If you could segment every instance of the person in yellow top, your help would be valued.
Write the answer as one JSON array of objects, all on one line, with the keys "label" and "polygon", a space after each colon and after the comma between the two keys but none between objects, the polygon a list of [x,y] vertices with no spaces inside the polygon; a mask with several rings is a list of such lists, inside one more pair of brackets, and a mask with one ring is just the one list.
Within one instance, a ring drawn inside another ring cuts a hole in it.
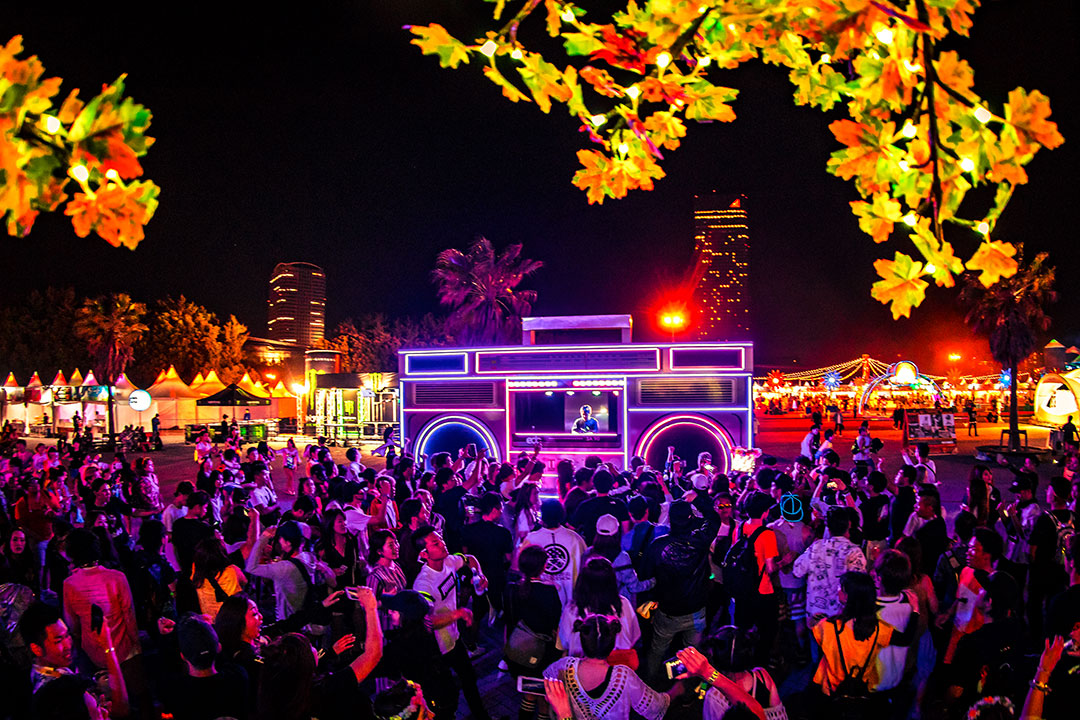
[{"label": "person in yellow top", "polygon": [[223,541],[218,536],[212,536],[199,542],[195,550],[192,581],[196,588],[200,607],[200,612],[213,622],[224,600],[242,591],[247,582],[247,578],[239,568],[229,562]]},{"label": "person in yellow top", "polygon": [[862,695],[872,708],[875,700],[872,690],[878,683],[877,659],[881,648],[890,645],[910,645],[917,623],[914,613],[906,628],[898,629],[878,619],[875,583],[869,574],[850,570],[841,577],[839,596],[843,609],[839,615],[823,619],[814,626],[811,632],[821,651],[821,659],[813,678],[814,682],[827,697],[826,706],[846,701],[850,695]]}]

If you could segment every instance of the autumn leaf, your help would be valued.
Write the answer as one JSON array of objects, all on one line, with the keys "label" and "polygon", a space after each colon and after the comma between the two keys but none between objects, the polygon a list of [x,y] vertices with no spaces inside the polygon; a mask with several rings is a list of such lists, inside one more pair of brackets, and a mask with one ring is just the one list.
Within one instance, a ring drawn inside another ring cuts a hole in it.
[{"label": "autumn leaf", "polygon": [[846,149],[833,152],[827,164],[829,170],[843,179],[856,178],[856,185],[863,194],[888,191],[890,178],[887,172],[888,164],[881,166],[895,129],[895,123],[884,123],[880,133],[876,133],[872,127],[849,120],[838,120],[830,124],[829,128],[841,143],[848,146]]},{"label": "autumn leaf", "polygon": [[926,262],[923,270],[932,276],[937,286],[944,287],[951,287],[955,285],[954,276],[963,272],[964,267],[962,261],[955,256],[951,244],[947,242],[941,242],[931,229],[931,218],[923,217],[918,220],[909,237]]},{"label": "autumn leaf", "polygon": [[600,152],[589,150],[578,150],[577,156],[583,167],[574,174],[573,184],[580,189],[585,190],[589,204],[602,204],[605,196],[609,194],[607,187],[607,174],[608,159]]},{"label": "autumn leaf", "polygon": [[482,71],[486,77],[497,85],[501,87],[504,96],[513,102],[523,101],[530,102],[529,98],[510,82],[493,67],[489,66],[485,66]]},{"label": "autumn leaf", "polygon": [[80,237],[86,237],[92,230],[115,247],[124,246],[133,250],[144,238],[143,228],[156,210],[158,189],[152,182],[130,184],[126,187],[113,182],[93,194],[77,193],[65,209],[65,214],[71,217],[76,234]]},{"label": "autumn leaf", "polygon": [[1021,87],[1010,92],[1008,102],[1005,108],[1005,119],[1027,137],[1045,147],[1052,149],[1061,145],[1065,140],[1058,130],[1056,123],[1047,119],[1051,113],[1049,98],[1037,90],[1033,91],[1029,94]]},{"label": "autumn leaf", "polygon": [[735,99],[740,91],[736,89],[718,86],[714,86],[710,83],[702,81],[690,85],[688,94],[690,99],[686,107],[686,118],[700,122],[716,120],[723,122],[732,122],[736,116],[732,107],[726,103]]},{"label": "autumn leaf", "polygon": [[686,136],[686,128],[682,121],[671,112],[663,111],[657,111],[644,120],[643,124],[646,130],[655,137],[662,147],[672,150],[677,149],[681,142],[677,139]]},{"label": "autumn leaf", "polygon": [[859,227],[873,238],[876,243],[881,243],[887,241],[893,229],[894,223],[901,220],[901,207],[899,202],[882,193],[874,193],[872,204],[864,201],[854,201],[850,203],[853,212],[859,219]]},{"label": "autumn leaf", "polygon": [[587,65],[580,70],[580,77],[590,84],[597,93],[606,97],[621,97],[625,94],[612,77],[606,70],[600,69]]},{"label": "autumn leaf", "polygon": [[982,243],[970,260],[966,264],[967,269],[981,272],[979,280],[984,287],[989,287],[995,283],[1001,278],[1008,278],[1015,274],[1018,268],[1018,262],[1014,257],[1017,251],[1011,243],[1000,241],[988,241]]},{"label": "autumn leaf", "polygon": [[540,110],[546,114],[550,112],[552,97],[561,102],[565,102],[570,99],[571,91],[567,86],[563,84],[563,75],[557,67],[543,60],[542,56],[537,53],[528,53],[522,60],[518,71],[526,85],[530,90]]},{"label": "autumn leaf", "polygon": [[874,283],[871,290],[872,297],[882,303],[891,305],[891,310],[894,321],[901,316],[910,317],[911,308],[917,306],[923,301],[928,283],[920,278],[923,267],[922,263],[914,260],[906,254],[896,252],[893,260],[879,259],[874,262],[874,269],[882,279]]},{"label": "autumn leaf", "polygon": [[449,34],[444,27],[438,24],[432,24],[428,26],[406,26],[404,27],[416,36],[410,42],[420,48],[423,54],[433,54],[439,56],[441,67],[457,68],[460,63],[469,63],[469,55],[468,48],[461,42]]}]

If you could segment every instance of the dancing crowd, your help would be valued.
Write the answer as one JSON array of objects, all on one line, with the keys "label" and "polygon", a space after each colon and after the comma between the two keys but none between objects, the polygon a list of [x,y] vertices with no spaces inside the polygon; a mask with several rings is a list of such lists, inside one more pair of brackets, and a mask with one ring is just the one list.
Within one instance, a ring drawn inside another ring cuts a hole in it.
[{"label": "dancing crowd", "polygon": [[498,671],[516,679],[519,718],[737,718],[834,717],[1022,719],[1070,717],[1080,689],[1080,538],[1074,533],[1080,457],[1068,454],[1042,488],[1036,463],[975,465],[961,506],[944,508],[938,487],[945,479],[923,445],[903,454],[901,466],[887,469],[865,422],[849,450],[815,426],[790,466],[763,455],[751,471],[724,473],[707,451],[682,461],[670,447],[663,467],[649,467],[641,457],[620,468],[597,456],[545,466],[539,445],[507,462],[492,461],[481,446],[416,458],[389,436],[374,470],[355,447],[337,464],[323,438],[301,450],[291,441],[278,450],[229,435],[223,446],[199,437],[189,477],[163,498],[152,455],[96,455],[92,447],[31,445],[12,431],[0,439],[0,716],[12,718],[137,718],[295,720],[346,718],[455,718],[462,697],[471,717],[489,718],[475,666],[483,656],[499,655]]}]

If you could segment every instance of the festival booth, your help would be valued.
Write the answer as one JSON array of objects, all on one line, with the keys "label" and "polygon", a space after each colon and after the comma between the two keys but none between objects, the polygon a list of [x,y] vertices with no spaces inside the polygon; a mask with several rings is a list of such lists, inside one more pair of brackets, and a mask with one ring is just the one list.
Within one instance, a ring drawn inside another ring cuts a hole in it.
[{"label": "festival booth", "polygon": [[326,437],[333,442],[346,444],[359,441],[380,439],[386,428],[398,422],[398,402],[397,373],[324,373],[315,376],[316,382],[312,395],[314,420],[317,434]]},{"label": "festival booth", "polygon": [[198,422],[198,412],[196,402],[200,395],[186,385],[178,375],[174,366],[170,366],[168,370],[161,373],[156,382],[147,389],[153,401],[157,402],[157,411],[163,428],[180,427],[186,424]]},{"label": "festival booth", "polygon": [[[236,384],[231,384],[222,390],[214,394],[196,401],[196,406],[218,408],[219,413],[226,408],[232,408],[231,419],[236,420],[238,406],[247,409],[268,407],[271,403],[270,399],[256,395],[240,387]],[[268,439],[268,423],[262,422],[238,421],[241,438],[247,442],[258,442]],[[215,442],[222,442],[225,438],[217,436],[216,425],[211,422],[210,429],[215,435]],[[189,433],[198,431],[194,427],[189,429]],[[250,384],[250,378],[245,373],[245,377]],[[190,437],[188,441],[194,441]]]},{"label": "festival booth", "polygon": [[1076,422],[1080,417],[1080,368],[1062,373],[1047,373],[1039,381],[1035,390],[1034,415],[1034,423],[1056,427],[1062,426],[1071,415]]}]

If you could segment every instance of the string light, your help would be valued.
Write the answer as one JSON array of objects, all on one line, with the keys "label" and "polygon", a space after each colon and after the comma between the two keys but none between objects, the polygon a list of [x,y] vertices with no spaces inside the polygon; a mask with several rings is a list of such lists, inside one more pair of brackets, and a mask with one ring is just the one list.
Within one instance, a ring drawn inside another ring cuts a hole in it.
[{"label": "string light", "polygon": [[892,43],[894,38],[894,33],[889,27],[884,27],[876,32],[876,38],[882,43],[888,45]]},{"label": "string light", "polygon": [[960,162],[961,169],[965,172],[972,172],[975,168],[975,162],[969,157],[963,157]]},{"label": "string light", "polygon": [[632,99],[636,100],[640,94],[641,90],[637,85],[632,85],[626,89],[626,95]]},{"label": "string light", "polygon": [[629,146],[625,141],[618,146],[618,152],[623,155],[627,154],[629,150]]},{"label": "string light", "polygon": [[983,221],[983,222],[978,223],[977,228],[978,232],[984,235],[988,234],[990,230],[990,227],[988,222]]},{"label": "string light", "polygon": [[991,112],[986,108],[979,106],[974,109],[973,113],[976,120],[984,124],[990,121],[993,117]]},{"label": "string light", "polygon": [[479,52],[489,58],[493,56],[498,48],[498,44],[491,40],[487,40],[479,49]]},{"label": "string light", "polygon": [[53,116],[45,116],[45,127],[47,132],[54,135],[60,130],[61,126],[59,119]]},{"label": "string light", "polygon": [[515,60],[521,60],[523,56],[523,51],[519,48],[515,48],[511,53],[511,58]]},{"label": "string light", "polygon": [[937,269],[935,265],[931,263],[927,263],[925,267],[925,272],[929,274],[934,274]]},{"label": "string light", "polygon": [[921,72],[923,68],[920,63],[915,63],[905,58],[903,61],[903,65],[908,72],[915,73]]},{"label": "string light", "polygon": [[672,57],[670,53],[666,51],[662,51],[662,52],[658,54],[655,61],[658,68],[663,69],[667,67],[671,63]]},{"label": "string light", "polygon": [[704,68],[709,66],[711,62],[711,57],[707,56],[702,56],[704,57],[699,58],[697,62],[697,66]]},{"label": "string light", "polygon": [[561,19],[567,23],[571,23],[575,20],[575,16],[572,9],[569,7],[565,7],[561,14]]},{"label": "string light", "polygon": [[116,181],[119,177],[118,172],[114,168],[110,168],[106,173],[106,177],[110,180]]},{"label": "string light", "polygon": [[902,218],[902,220],[906,226],[913,227],[917,224],[917,216],[913,213],[910,212]]},{"label": "string light", "polygon": [[71,167],[70,172],[71,176],[79,182],[82,183],[86,183],[89,177],[89,172],[85,165],[80,164]]},{"label": "string light", "polygon": [[820,61],[821,63],[825,64],[829,64],[831,61],[831,55],[827,53],[826,53],[821,56]]},{"label": "string light", "polygon": [[590,117],[590,121],[594,126],[598,127],[602,125],[606,120],[606,116],[601,114],[597,114]]},{"label": "string light", "polygon": [[901,130],[901,134],[906,138],[911,139],[916,137],[918,133],[918,129],[910,119],[906,121]]},{"label": "string light", "polygon": [[909,163],[905,160],[898,161],[898,165],[901,171],[906,172],[909,170]]}]

